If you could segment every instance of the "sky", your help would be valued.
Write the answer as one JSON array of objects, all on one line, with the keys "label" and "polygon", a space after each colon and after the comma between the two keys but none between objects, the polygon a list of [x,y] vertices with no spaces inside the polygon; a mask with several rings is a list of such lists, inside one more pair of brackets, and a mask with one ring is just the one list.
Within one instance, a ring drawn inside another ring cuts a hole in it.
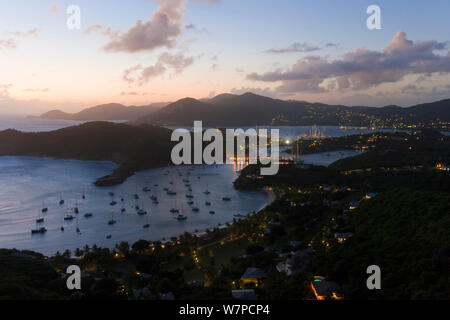
[{"label": "sky", "polygon": [[[75,112],[93,105],[114,102],[130,105],[144,105],[155,102],[170,102],[186,97],[201,99],[224,93],[242,94],[249,91],[276,98],[335,104],[381,106],[393,104],[408,106],[450,97],[450,0],[436,0],[429,2],[418,0],[379,1],[323,0],[79,0],[63,1],[1,0],[0,5],[0,114],[36,114],[53,109]],[[367,7],[376,4],[381,10],[381,29],[370,30],[367,26]],[[74,11],[66,12],[72,4],[80,9],[79,19],[74,19]]]}]

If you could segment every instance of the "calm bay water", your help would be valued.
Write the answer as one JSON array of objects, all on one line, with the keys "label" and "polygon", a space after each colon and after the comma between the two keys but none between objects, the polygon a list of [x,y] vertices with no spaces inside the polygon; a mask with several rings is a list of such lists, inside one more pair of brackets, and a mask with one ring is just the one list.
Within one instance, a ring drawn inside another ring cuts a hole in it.
[{"label": "calm bay water", "polygon": [[[26,118],[22,117],[4,116],[0,116],[0,131],[8,129],[15,129],[24,132],[43,132],[56,130],[71,126],[77,125],[87,122],[87,121],[58,120],[42,119]],[[110,121],[118,123],[125,121]]]},{"label": "calm bay water", "polygon": [[[164,168],[139,172],[120,186],[100,188],[92,184],[95,179],[112,171],[115,167],[114,163],[70,160],[55,160],[43,158],[0,156],[0,247],[7,248],[29,249],[48,254],[53,254],[59,250],[80,248],[87,244],[111,247],[121,241],[133,242],[140,239],[157,240],[208,228],[212,228],[232,220],[236,214],[244,215],[263,208],[270,196],[264,192],[235,191],[232,184],[237,175],[232,166],[188,166]],[[31,235],[31,229],[38,226],[35,221],[43,207],[48,207],[48,212],[42,215],[46,221],[41,226],[45,226],[49,232],[43,235]],[[194,203],[201,211],[195,213],[187,203],[186,194],[192,194]],[[172,208],[179,209],[181,213],[187,216],[187,221],[178,221],[175,214],[169,213]],[[135,208],[136,203],[150,214],[143,216],[138,215]],[[66,214],[71,214],[77,218],[69,222],[63,219]],[[167,195],[163,188],[173,189],[177,195]],[[189,179],[192,191],[188,191],[183,179]],[[159,203],[155,205],[149,196],[157,195]],[[107,224],[112,218],[118,222],[113,227]],[[84,213],[93,213],[93,218],[85,218]],[[221,197],[230,197],[232,201],[223,201]],[[72,212],[75,207],[79,208],[79,215]],[[152,190],[148,192],[141,191],[146,186]],[[143,225],[149,223],[151,228],[144,229]],[[116,201],[118,205],[110,206],[111,201]],[[65,199],[64,205],[59,204],[60,199]],[[211,191],[209,195],[204,194],[205,189]],[[138,194],[139,200],[134,199],[134,194]],[[212,206],[206,206],[206,201],[210,202]],[[84,192],[87,199],[81,199]],[[115,196],[110,196],[108,192],[113,192]],[[112,239],[107,239],[106,235],[111,235]],[[210,214],[211,209],[215,211],[214,215]],[[65,230],[61,232],[60,227],[64,226]],[[121,208],[127,209],[123,214]],[[76,232],[77,226],[81,233]]]}]

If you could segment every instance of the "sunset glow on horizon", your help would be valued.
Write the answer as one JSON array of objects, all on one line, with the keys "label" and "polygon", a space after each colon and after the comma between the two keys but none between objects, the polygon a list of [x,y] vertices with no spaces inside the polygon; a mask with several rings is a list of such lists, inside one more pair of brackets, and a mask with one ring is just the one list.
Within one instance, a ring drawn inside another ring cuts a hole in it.
[{"label": "sunset glow on horizon", "polygon": [[[283,99],[291,99],[334,104],[380,106],[394,104],[405,106],[447,98],[450,94],[449,3],[443,0],[433,1],[433,6],[421,1],[376,1],[382,9],[382,30],[368,30],[366,9],[372,1],[299,1],[291,0],[258,2],[247,0],[174,0],[90,1],[19,1],[0,3],[0,114],[37,114],[53,109],[74,112],[93,105],[114,102],[130,105],[144,105],[157,102],[172,102],[185,97],[200,99],[223,93],[241,94],[247,92]],[[71,4],[81,8],[81,29],[67,29],[69,15],[66,11]]]}]

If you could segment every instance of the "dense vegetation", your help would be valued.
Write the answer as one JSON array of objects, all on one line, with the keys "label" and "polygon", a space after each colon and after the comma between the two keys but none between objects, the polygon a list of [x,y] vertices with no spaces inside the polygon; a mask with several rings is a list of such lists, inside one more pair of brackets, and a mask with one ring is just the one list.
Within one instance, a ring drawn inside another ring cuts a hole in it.
[{"label": "dense vegetation", "polygon": [[64,293],[64,287],[65,283],[61,281],[58,274],[43,255],[34,252],[0,249],[0,300],[11,299],[34,299],[54,299],[61,298]]},{"label": "dense vegetation", "polygon": [[[340,246],[336,246],[328,250],[322,250],[318,253],[316,261],[317,270],[344,284],[344,290],[347,298],[354,299],[379,298],[388,299],[449,299],[450,295],[450,193],[416,191],[409,189],[398,189],[385,192],[375,199],[364,203],[355,211],[348,228],[354,230],[355,235]],[[382,273],[382,290],[369,291],[365,285],[366,274],[364,269],[373,264],[380,266]]]}]

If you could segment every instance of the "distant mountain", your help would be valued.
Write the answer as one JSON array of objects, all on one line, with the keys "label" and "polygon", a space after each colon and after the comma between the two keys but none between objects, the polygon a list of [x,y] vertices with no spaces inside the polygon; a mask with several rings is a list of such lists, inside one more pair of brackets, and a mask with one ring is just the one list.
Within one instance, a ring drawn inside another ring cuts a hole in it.
[{"label": "distant mountain", "polygon": [[132,122],[136,124],[149,123],[160,125],[192,125],[194,120],[202,120],[205,125],[250,125],[270,123],[275,116],[286,109],[286,102],[256,95],[251,93],[248,93],[240,96],[227,94],[221,95],[211,99],[202,101],[191,98],[185,98],[171,104],[152,114]]},{"label": "distant mountain", "polygon": [[213,116],[213,110],[212,105],[192,98],[184,98],[163,108],[158,111],[139,119],[134,123],[139,124],[146,123],[170,125],[176,125],[180,124],[183,125],[192,124],[192,119],[201,119]]},{"label": "distant mountain", "polygon": [[450,109],[450,99],[448,99],[430,103],[420,104],[407,109],[419,119],[431,121],[429,120],[439,119],[445,121],[449,121]]},{"label": "distant mountain", "polygon": [[218,104],[225,103],[233,99],[236,99],[237,95],[224,93],[226,94],[221,94],[216,96],[213,98],[209,99],[205,99],[205,103],[206,102],[213,104]]},{"label": "distant mountain", "polygon": [[42,115],[39,117],[36,118],[54,119],[68,120],[71,119],[72,115],[68,113],[58,110],[54,110],[47,112]]},{"label": "distant mountain", "polygon": [[166,165],[170,162],[170,154],[172,146],[170,141],[171,131],[167,129],[148,125],[136,126],[106,122],[91,122],[50,132],[30,133],[25,133],[10,129],[0,132],[0,155],[17,155],[71,159],[107,161],[113,161],[120,165],[118,169],[111,175],[98,180],[97,185],[108,185],[120,183],[136,171]]},{"label": "distant mountain", "polygon": [[77,121],[116,120],[134,120],[153,113],[166,106],[168,103],[156,103],[144,106],[130,106],[128,107],[121,104],[113,103],[91,107],[74,114],[70,114],[59,110],[55,110],[47,112],[38,117],[44,119],[79,120]]},{"label": "distant mountain", "polygon": [[205,126],[243,126],[266,125],[335,125],[352,126],[405,127],[409,125],[420,123],[425,127],[435,122],[450,122],[450,99],[404,108],[397,106],[388,106],[380,108],[360,106],[351,107],[340,105],[330,105],[319,103],[312,103],[301,101],[286,101],[262,96],[251,93],[246,93],[242,95],[222,94],[210,99],[197,100],[190,98],[182,99],[155,112],[131,122],[137,124],[147,123],[157,125],[170,125],[191,126],[195,120],[202,120]]}]

